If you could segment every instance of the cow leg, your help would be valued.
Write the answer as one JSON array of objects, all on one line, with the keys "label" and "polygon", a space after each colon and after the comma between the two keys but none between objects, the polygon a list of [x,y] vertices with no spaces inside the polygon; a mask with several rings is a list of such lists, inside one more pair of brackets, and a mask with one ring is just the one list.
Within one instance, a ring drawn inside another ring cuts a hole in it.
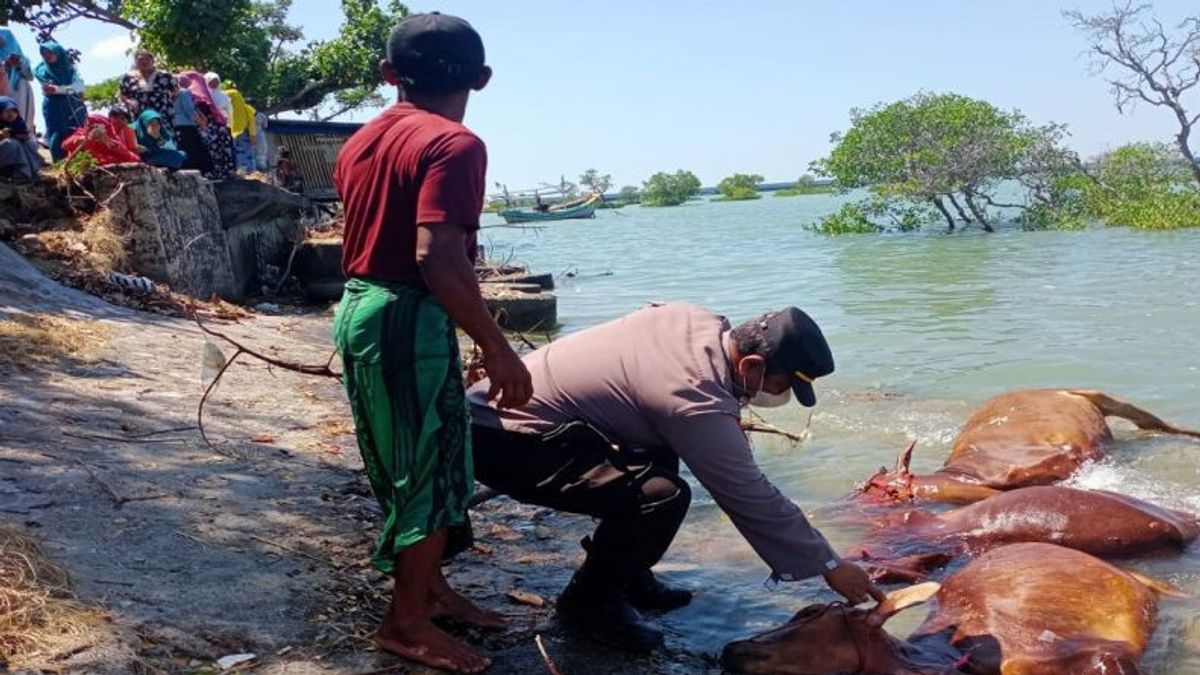
[{"label": "cow leg", "polygon": [[1097,408],[1105,416],[1115,416],[1131,421],[1141,429],[1188,436],[1195,438],[1200,438],[1200,431],[1191,430],[1177,427],[1168,423],[1147,411],[1125,401],[1095,390],[1067,390],[1067,393],[1085,398]]}]

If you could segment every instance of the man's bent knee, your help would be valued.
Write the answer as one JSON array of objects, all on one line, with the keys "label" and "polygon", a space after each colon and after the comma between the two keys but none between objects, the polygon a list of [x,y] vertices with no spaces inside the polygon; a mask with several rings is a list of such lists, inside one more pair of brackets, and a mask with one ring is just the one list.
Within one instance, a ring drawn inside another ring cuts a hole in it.
[{"label": "man's bent knee", "polygon": [[691,489],[685,480],[675,475],[655,475],[642,483],[641,489],[643,500],[643,511],[676,510],[686,513],[691,501]]}]

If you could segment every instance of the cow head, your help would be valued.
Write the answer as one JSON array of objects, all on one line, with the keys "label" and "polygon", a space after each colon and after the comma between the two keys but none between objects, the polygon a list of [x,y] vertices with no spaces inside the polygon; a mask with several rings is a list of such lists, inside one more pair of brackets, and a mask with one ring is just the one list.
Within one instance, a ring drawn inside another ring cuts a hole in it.
[{"label": "cow head", "polygon": [[908,445],[898,456],[895,468],[889,472],[884,466],[866,481],[858,486],[859,492],[870,501],[882,503],[889,503],[910,501],[915,498],[914,487],[914,477],[909,469],[913,452],[915,448],[916,440],[912,440]]},{"label": "cow head", "polygon": [[889,636],[883,628],[883,623],[900,610],[926,601],[938,591],[939,585],[932,581],[890,593],[884,601],[871,610],[854,608],[838,603],[810,606],[801,610],[784,626],[726,646],[722,655],[723,666],[730,671],[746,675],[812,675],[846,672],[900,672],[908,669],[903,654],[905,644]]}]

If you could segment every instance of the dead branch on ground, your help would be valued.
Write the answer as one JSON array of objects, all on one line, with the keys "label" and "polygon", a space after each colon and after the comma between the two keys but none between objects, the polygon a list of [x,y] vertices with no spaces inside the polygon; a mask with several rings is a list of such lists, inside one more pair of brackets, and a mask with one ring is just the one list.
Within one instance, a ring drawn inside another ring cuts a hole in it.
[{"label": "dead branch on ground", "polygon": [[203,413],[205,405],[216,386],[233,363],[243,354],[256,358],[274,367],[302,374],[333,378],[342,381],[342,374],[331,369],[333,354],[324,365],[306,364],[283,360],[268,356],[243,344],[225,334],[205,326],[197,313],[193,312],[192,317],[199,328],[205,334],[222,340],[235,348],[234,354],[226,360],[206,389],[199,403],[197,411],[197,426],[204,442],[211,448],[216,449],[214,444],[208,439],[203,422]]}]

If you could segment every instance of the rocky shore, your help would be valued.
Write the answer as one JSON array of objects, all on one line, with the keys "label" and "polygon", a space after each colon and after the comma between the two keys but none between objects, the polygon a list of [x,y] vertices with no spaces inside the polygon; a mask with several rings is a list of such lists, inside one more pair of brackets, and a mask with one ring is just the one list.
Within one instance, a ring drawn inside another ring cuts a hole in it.
[{"label": "rocky shore", "polygon": [[[197,405],[213,370],[205,357],[205,336],[189,321],[116,306],[49,280],[10,249],[0,244],[0,330],[21,327],[29,338],[6,341],[0,378],[0,524],[40,541],[47,556],[67,568],[77,599],[98,609],[103,619],[48,653],[17,655],[8,664],[16,672],[159,673],[255,672],[272,674],[422,672],[374,649],[368,637],[384,607],[390,583],[366,564],[377,512],[361,469],[343,393],[336,379],[299,375],[244,357],[231,366],[205,406],[204,424],[211,446],[197,432]],[[511,618],[506,632],[465,635],[494,659],[493,673],[549,673],[533,638],[539,634],[559,670],[568,675],[599,673],[719,673],[711,655],[688,654],[678,636],[669,636],[667,649],[652,658],[634,659],[565,635],[553,620],[553,600],[579,558],[578,539],[592,527],[586,519],[564,516],[497,498],[478,507],[473,516],[478,545],[448,565],[448,577],[471,597]],[[322,364],[331,356],[328,315],[279,313],[224,321],[212,317],[208,325],[274,358]],[[234,665],[221,658],[252,653],[255,659]],[[70,341],[73,332],[86,332],[88,340]]]}]

